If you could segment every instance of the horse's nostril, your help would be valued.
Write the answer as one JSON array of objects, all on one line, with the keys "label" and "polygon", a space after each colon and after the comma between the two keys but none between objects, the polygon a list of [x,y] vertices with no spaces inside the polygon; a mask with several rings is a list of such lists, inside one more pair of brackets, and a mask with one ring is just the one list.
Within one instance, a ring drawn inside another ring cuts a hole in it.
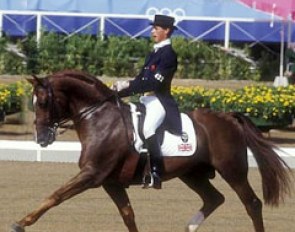
[{"label": "horse's nostril", "polygon": [[36,142],[42,147],[44,147],[48,146],[48,143],[45,141],[44,140]]}]

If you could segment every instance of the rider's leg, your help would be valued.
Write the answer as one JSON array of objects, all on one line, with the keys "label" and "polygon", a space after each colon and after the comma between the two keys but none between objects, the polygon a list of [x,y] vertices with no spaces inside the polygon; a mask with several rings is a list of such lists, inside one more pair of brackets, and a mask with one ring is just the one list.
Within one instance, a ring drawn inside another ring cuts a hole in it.
[{"label": "rider's leg", "polygon": [[158,135],[154,134],[146,140],[147,148],[149,151],[150,156],[151,172],[153,176],[153,187],[157,189],[161,189],[161,180],[160,175],[161,177],[161,173],[162,167],[161,169],[162,161],[161,148],[157,138],[157,136]]},{"label": "rider's leg", "polygon": [[140,99],[146,108],[146,116],[143,129],[143,133],[146,139],[147,148],[149,152],[150,156],[151,165],[152,173],[154,180],[154,188],[161,188],[161,177],[160,179],[162,160],[161,147],[155,133],[157,128],[161,125],[164,120],[165,116],[165,110],[160,102],[157,97],[153,96],[145,96]]}]

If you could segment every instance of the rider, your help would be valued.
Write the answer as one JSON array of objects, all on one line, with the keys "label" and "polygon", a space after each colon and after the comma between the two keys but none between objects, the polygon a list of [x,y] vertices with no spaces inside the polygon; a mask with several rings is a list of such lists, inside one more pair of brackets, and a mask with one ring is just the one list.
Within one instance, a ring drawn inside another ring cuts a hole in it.
[{"label": "rider", "polygon": [[182,129],[179,110],[177,105],[171,94],[171,83],[173,76],[177,69],[177,56],[171,45],[171,41],[170,37],[174,30],[174,18],[166,15],[155,15],[154,21],[151,25],[153,26],[151,32],[152,38],[155,42],[153,51],[146,57],[145,63],[139,74],[134,80],[128,81],[119,81],[114,84],[120,97],[130,96],[137,93],[145,93],[145,96],[140,96],[140,102],[144,104],[146,108],[146,117],[143,128],[143,133],[145,137],[147,148],[150,154],[151,168],[154,181],[153,187],[159,189],[161,188],[161,147],[156,134],[156,130],[164,121],[170,132],[177,135],[181,135]]}]

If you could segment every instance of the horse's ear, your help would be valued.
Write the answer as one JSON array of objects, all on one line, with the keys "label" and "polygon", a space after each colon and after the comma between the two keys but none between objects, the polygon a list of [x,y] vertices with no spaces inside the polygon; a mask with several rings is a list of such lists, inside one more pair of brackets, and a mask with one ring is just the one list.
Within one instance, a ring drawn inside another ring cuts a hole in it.
[{"label": "horse's ear", "polygon": [[34,80],[36,79],[29,78],[26,78],[27,81],[34,86],[38,83]]},{"label": "horse's ear", "polygon": [[27,78],[26,80],[34,86],[39,85],[43,86],[43,84],[42,80],[35,75],[33,73],[32,77],[34,78]]}]

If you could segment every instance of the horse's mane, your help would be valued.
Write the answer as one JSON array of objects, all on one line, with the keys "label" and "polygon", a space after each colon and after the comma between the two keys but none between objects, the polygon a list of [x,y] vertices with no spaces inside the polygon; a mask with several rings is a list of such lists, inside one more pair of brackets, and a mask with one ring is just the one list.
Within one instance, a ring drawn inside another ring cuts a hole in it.
[{"label": "horse's mane", "polygon": [[86,82],[86,83],[95,85],[97,89],[104,92],[105,93],[110,92],[108,91],[112,92],[103,82],[94,76],[86,72],[81,71],[77,70],[62,70],[64,71],[60,71],[51,75],[50,77],[55,78],[68,77]]},{"label": "horse's mane", "polygon": [[88,73],[82,71],[76,70],[64,70],[53,74],[51,77],[55,77],[59,78],[63,76],[66,77],[64,76],[70,77],[84,81],[91,84],[96,84],[98,82],[102,82],[99,80],[94,76]]}]

